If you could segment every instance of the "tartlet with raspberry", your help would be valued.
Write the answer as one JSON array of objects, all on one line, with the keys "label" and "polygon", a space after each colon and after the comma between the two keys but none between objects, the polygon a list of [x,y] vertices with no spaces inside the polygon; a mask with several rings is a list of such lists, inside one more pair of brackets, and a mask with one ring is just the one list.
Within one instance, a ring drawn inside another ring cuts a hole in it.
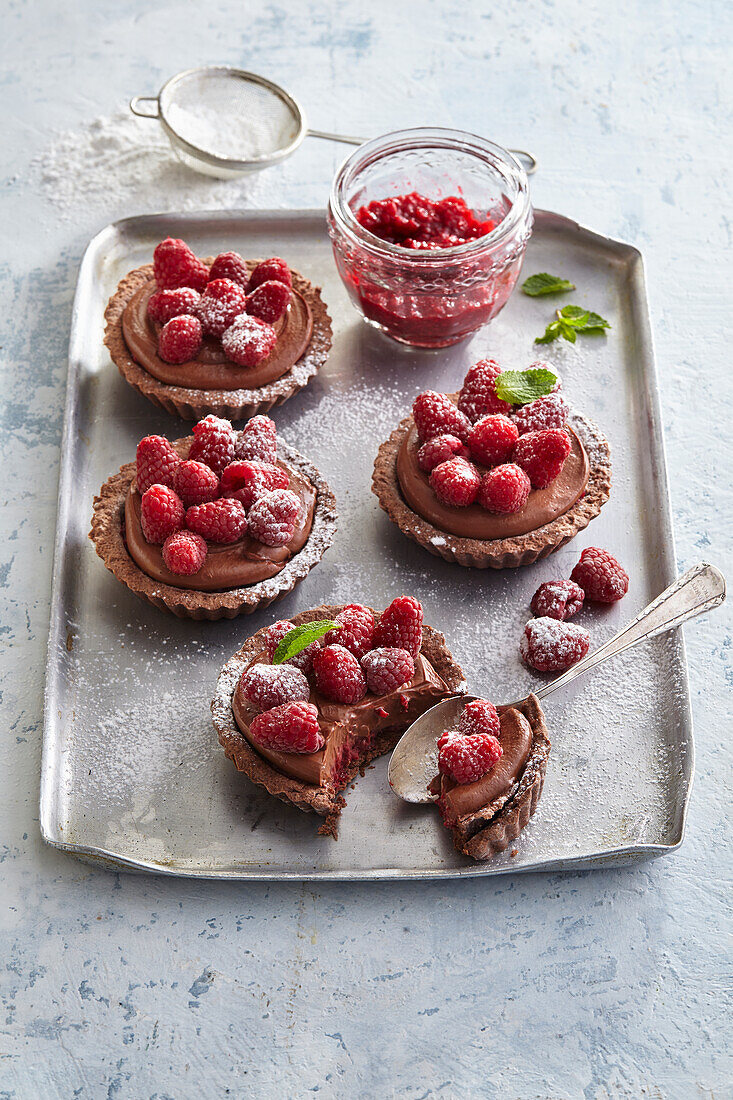
[{"label": "tartlet with raspberry", "polygon": [[416,398],[411,414],[380,447],[375,463],[372,488],[383,509],[405,534],[432,553],[467,567],[502,568],[522,566],[544,557],[569,541],[598,514],[610,494],[611,468],[609,444],[595,424],[565,404],[558,378],[543,364],[535,364],[526,371],[503,372],[493,360],[482,360],[469,369],[459,394],[445,394],[427,390]]},{"label": "tartlet with raspberry", "polygon": [[236,420],[264,412],[286,400],[305,385],[326,360],[332,342],[331,321],[319,290],[278,256],[261,261],[244,259],[236,252],[221,253],[214,258],[199,259],[183,240],[167,238],[156,246],[152,263],[132,270],[120,283],[106,308],[105,344],[124,379],[153,403],[184,419],[197,420],[208,413]]},{"label": "tartlet with raspberry", "polygon": [[226,420],[209,415],[194,426],[193,435],[171,442],[161,436],[147,436],[138,443],[136,460],[125,465],[104,484],[95,500],[90,537],[106,567],[127,587],[156,606],[182,617],[212,620],[255,611],[290,591],[316,565],[332,542],[336,526],[335,497],[315,466],[277,437],[275,422],[263,415],[252,417],[239,432]]},{"label": "tartlet with raspberry", "polygon": [[212,706],[213,720],[221,745],[238,769],[276,798],[327,818],[319,832],[336,836],[338,818],[345,804],[342,791],[369,762],[392,749],[405,729],[434,704],[463,690],[463,674],[447,647],[443,634],[424,624],[421,605],[409,596],[398,597],[382,614],[362,605],[325,605],[260,630],[222,668]]}]

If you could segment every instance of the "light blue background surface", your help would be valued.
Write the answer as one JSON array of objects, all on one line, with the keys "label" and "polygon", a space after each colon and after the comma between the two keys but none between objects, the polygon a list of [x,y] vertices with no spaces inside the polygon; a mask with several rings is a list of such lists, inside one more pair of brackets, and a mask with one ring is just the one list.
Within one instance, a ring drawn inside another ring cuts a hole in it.
[{"label": "light blue background surface", "polygon": [[[133,192],[103,206],[80,202],[70,218],[57,217],[32,162],[52,142],[52,130],[79,128],[188,65],[228,61],[278,78],[305,100],[315,126],[369,134],[411,123],[453,124],[535,152],[542,166],[533,183],[534,202],[634,244],[644,251],[657,347],[680,570],[705,557],[731,571],[730,221],[730,7],[722,1],[431,3],[150,3],[123,0],[5,3],[1,230],[3,555],[0,562],[3,746],[0,840],[3,865],[0,1098],[346,1097],[693,1098],[721,1100],[730,1093],[730,834],[731,626],[726,609],[687,629],[698,768],[685,845],[672,857],[626,870],[461,883],[327,887],[210,884],[107,874],[42,846],[37,824],[43,676],[70,307],[79,260],[90,236],[111,219],[144,211]],[[314,141],[252,188],[255,205],[322,205],[341,149]]]}]

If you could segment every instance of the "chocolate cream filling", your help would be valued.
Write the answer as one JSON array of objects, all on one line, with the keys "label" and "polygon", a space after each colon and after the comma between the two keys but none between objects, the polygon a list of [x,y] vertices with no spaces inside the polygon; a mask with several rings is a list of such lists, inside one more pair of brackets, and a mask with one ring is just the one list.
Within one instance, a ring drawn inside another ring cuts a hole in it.
[{"label": "chocolate cream filling", "polygon": [[502,747],[502,755],[489,772],[478,780],[467,784],[458,784],[447,775],[440,775],[439,803],[446,823],[452,824],[459,818],[488,806],[508,794],[521,777],[532,747],[532,729],[525,716],[515,709],[509,708],[501,714],[499,740]]}]

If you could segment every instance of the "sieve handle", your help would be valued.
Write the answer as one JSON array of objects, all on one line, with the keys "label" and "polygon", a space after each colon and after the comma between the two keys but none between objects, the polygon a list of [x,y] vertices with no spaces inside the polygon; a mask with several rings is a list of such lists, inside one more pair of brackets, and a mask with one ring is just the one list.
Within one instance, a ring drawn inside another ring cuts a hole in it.
[{"label": "sieve handle", "polygon": [[[129,106],[132,113],[141,118],[156,119],[160,118],[159,107],[159,102],[158,97],[135,96],[130,101]],[[144,103],[151,103],[155,104],[154,113],[150,113],[139,106]]]},{"label": "sieve handle", "polygon": [[[325,140],[333,141],[359,146],[369,139],[309,129],[306,135]],[[537,160],[533,155],[523,150],[509,150],[518,159],[519,159],[528,175],[534,174],[537,168]]]}]

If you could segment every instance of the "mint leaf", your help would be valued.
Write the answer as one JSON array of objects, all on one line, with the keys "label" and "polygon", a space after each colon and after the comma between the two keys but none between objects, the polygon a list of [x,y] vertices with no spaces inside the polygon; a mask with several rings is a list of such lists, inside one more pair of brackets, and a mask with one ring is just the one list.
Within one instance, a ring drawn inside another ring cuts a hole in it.
[{"label": "mint leaf", "polygon": [[557,376],[551,371],[545,368],[531,368],[524,371],[505,371],[498,375],[495,385],[495,391],[497,397],[512,404],[523,405],[535,400],[551,392],[557,381]]},{"label": "mint leaf", "polygon": [[588,332],[602,332],[603,330],[611,327],[607,321],[594,312],[590,312],[583,331]]},{"label": "mint leaf", "polygon": [[548,325],[543,336],[536,338],[534,342],[537,344],[544,344],[552,342],[560,336],[561,332],[561,326],[559,321],[555,320]]},{"label": "mint leaf", "polygon": [[575,285],[563,278],[546,273],[538,273],[527,278],[521,287],[522,291],[529,296],[535,297],[570,291],[576,289]]},{"label": "mint leaf", "polygon": [[301,625],[292,629],[281,639],[273,655],[272,664],[278,664],[283,663],[299,653],[314,641],[322,637],[329,631],[333,629],[338,629],[339,624],[331,620],[316,620]]},{"label": "mint leaf", "polygon": [[557,315],[562,324],[564,322],[571,327],[582,329],[590,316],[589,311],[585,310],[581,307],[569,305],[557,311]]},{"label": "mint leaf", "polygon": [[544,335],[535,339],[538,344],[549,343],[561,336],[569,342],[575,343],[577,333],[598,334],[611,327],[609,323],[599,315],[574,304],[556,310],[556,319],[548,325]]}]

